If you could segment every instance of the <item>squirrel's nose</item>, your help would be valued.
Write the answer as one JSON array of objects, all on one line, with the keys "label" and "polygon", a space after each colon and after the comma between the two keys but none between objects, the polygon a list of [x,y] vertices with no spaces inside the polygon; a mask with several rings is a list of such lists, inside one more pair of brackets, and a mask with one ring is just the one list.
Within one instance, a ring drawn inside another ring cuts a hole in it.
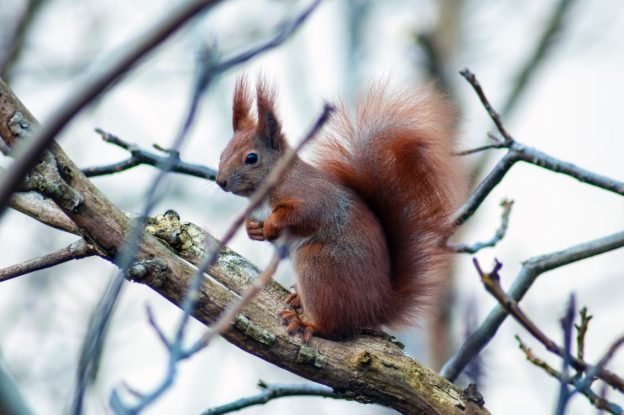
[{"label": "squirrel's nose", "polygon": [[227,184],[227,180],[218,178],[217,177],[216,182],[224,191],[226,188]]}]

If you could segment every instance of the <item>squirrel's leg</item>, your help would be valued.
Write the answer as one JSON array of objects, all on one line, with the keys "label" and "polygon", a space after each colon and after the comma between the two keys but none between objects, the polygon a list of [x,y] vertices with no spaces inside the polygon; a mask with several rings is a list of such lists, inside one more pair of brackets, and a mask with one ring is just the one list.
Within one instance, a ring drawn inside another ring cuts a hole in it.
[{"label": "squirrel's leg", "polygon": [[290,293],[286,299],[287,306],[288,305],[294,309],[296,309],[302,307],[302,303],[301,298],[297,291],[297,284],[295,283],[290,287],[294,290],[291,294]]},{"label": "squirrel's leg", "polygon": [[264,227],[264,222],[255,220],[251,218],[246,218],[245,223],[247,233],[250,239],[259,241],[263,241],[265,240],[263,231]]}]

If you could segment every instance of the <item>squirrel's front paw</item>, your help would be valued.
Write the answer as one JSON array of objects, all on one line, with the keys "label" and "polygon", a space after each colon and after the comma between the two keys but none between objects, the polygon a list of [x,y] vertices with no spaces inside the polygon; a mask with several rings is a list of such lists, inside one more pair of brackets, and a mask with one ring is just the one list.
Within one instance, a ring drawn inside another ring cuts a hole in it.
[{"label": "squirrel's front paw", "polygon": [[264,227],[264,223],[262,222],[247,218],[245,224],[247,233],[250,239],[259,241],[263,241],[265,240],[263,231]]}]

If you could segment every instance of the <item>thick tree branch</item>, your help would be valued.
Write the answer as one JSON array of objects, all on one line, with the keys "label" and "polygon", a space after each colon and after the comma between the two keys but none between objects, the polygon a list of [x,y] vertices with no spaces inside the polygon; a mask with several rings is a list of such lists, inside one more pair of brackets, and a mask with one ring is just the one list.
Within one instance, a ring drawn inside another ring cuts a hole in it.
[{"label": "thick tree branch", "polygon": [[[379,403],[409,414],[421,413],[436,414],[484,414],[488,411],[462,395],[462,391],[426,367],[410,358],[395,344],[382,337],[371,335],[364,335],[337,342],[314,337],[309,345],[304,345],[300,336],[290,336],[276,315],[280,311],[289,292],[273,281],[237,317],[234,327],[223,335],[227,341],[267,361],[310,380],[328,385],[336,391],[347,392],[356,399]],[[59,146],[53,144],[51,150],[68,184],[85,198],[77,211],[63,208],[64,212],[89,239],[100,248],[108,259],[113,260],[118,250],[122,248],[131,224],[131,219],[111,203],[80,171]],[[245,259],[226,248],[201,282],[194,316],[206,325],[212,325],[236,296],[244,292],[258,275],[257,269]],[[152,236],[146,233],[138,248],[135,263],[141,272],[131,273],[128,277],[147,285],[176,305],[181,305],[195,268]],[[0,129],[17,110],[24,115],[27,111],[15,97],[9,104],[8,111],[0,111]],[[191,249],[185,252],[190,257],[196,251]],[[29,118],[29,123],[35,123],[34,118]],[[2,98],[7,96],[1,88]]]},{"label": "thick tree branch", "polygon": [[97,251],[94,246],[87,243],[83,240],[79,240],[64,248],[44,256],[29,260],[19,264],[0,269],[0,283],[38,270],[49,268],[73,260],[81,259],[87,257],[96,255]]}]

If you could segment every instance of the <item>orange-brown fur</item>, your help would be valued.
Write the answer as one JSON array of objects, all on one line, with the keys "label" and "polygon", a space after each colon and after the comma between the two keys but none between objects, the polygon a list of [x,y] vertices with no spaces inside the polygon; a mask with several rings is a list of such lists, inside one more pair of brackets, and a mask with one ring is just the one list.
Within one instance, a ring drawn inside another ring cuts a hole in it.
[{"label": "orange-brown fur", "polygon": [[[396,327],[410,323],[416,313],[434,297],[446,277],[448,258],[442,243],[450,231],[448,219],[462,197],[463,183],[452,155],[454,113],[451,106],[431,88],[390,93],[384,85],[371,86],[358,105],[354,121],[343,107],[330,122],[330,131],[314,143],[315,157],[311,164],[299,158],[268,197],[269,216],[247,219],[247,230],[252,239],[274,240],[286,229],[295,241],[291,253],[296,272],[298,297],[315,333],[326,336],[352,334],[364,328]],[[251,115],[251,98],[244,80],[239,78],[234,96],[233,115],[234,136],[222,154],[217,181],[225,190],[248,197],[265,177],[288,145],[283,135],[275,109],[275,91],[260,80],[256,88],[258,121]],[[258,155],[258,162],[249,166],[245,161],[250,152]]]}]

